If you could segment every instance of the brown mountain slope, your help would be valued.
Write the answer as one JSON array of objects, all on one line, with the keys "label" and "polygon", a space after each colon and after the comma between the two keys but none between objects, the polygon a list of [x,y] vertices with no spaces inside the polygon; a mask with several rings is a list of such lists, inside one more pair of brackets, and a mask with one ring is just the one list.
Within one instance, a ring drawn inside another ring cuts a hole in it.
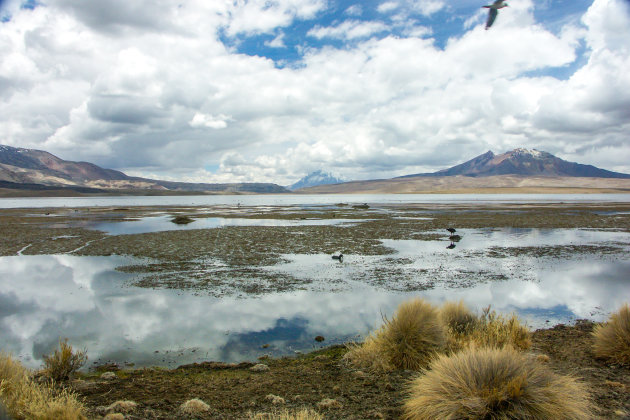
[{"label": "brown mountain slope", "polygon": [[530,177],[510,175],[479,177],[457,176],[429,177],[422,176],[366,181],[357,181],[331,185],[324,185],[301,189],[298,193],[313,194],[321,194],[344,193],[348,194],[419,193],[630,193],[630,179],[571,177]]}]

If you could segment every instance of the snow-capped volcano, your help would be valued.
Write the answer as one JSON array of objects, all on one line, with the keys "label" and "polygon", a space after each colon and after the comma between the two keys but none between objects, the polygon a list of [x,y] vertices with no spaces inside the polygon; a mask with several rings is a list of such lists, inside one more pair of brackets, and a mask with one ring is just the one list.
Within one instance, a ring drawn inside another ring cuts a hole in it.
[{"label": "snow-capped volcano", "polygon": [[345,181],[321,170],[316,171],[312,172],[301,179],[287,188],[290,190],[296,190],[301,188],[317,186],[318,185],[324,185],[341,183],[345,182]]}]

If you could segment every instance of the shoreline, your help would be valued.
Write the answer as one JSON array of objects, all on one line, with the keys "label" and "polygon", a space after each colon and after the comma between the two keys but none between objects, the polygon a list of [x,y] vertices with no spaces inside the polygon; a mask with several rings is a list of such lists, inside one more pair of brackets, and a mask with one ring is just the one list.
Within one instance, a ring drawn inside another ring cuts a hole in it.
[{"label": "shoreline", "polygon": [[[167,419],[176,414],[180,404],[192,398],[199,398],[208,404],[211,410],[197,418],[247,419],[251,413],[270,413],[280,408],[296,409],[307,408],[316,410],[326,418],[366,419],[370,418],[395,419],[401,416],[407,382],[417,376],[418,372],[398,371],[379,373],[367,372],[348,367],[341,359],[348,349],[343,345],[334,345],[296,356],[275,359],[263,357],[256,361],[234,364],[210,362],[179,366],[173,369],[153,368],[131,369],[118,369],[114,366],[105,366],[81,376],[70,385],[85,401],[89,413],[95,416],[102,415],[104,407],[120,400],[132,400],[138,405],[133,414],[141,418]],[[617,365],[594,358],[591,348],[591,332],[596,323],[578,319],[573,326],[562,324],[532,332],[532,347],[528,352],[546,361],[551,370],[560,374],[577,376],[589,389],[593,405],[599,418],[622,419],[630,412],[630,367]],[[334,399],[339,405],[334,408],[324,409],[319,404],[326,399]],[[256,371],[251,369],[257,362],[267,366],[266,370]],[[275,403],[269,398],[270,394],[281,398],[282,403]],[[112,372],[107,380],[100,376],[106,372]]]}]

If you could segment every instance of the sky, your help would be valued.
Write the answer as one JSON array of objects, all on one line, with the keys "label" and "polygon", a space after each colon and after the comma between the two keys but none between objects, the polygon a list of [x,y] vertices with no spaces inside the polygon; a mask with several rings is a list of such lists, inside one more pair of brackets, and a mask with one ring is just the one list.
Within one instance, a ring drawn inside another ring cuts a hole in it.
[{"label": "sky", "polygon": [[191,182],[271,182],[286,186],[320,168],[347,180],[385,178],[448,168],[491,150],[497,154],[521,147],[546,151],[567,160],[630,174],[630,0],[508,0],[491,29],[484,29],[487,12],[484,0],[311,0],[0,0],[0,144],[45,150],[67,160],[86,161],[137,176]]}]

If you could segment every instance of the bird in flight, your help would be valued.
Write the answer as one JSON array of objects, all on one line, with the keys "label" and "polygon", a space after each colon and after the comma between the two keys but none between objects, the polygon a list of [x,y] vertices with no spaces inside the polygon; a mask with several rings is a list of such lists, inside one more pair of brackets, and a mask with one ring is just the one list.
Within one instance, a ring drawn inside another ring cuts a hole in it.
[{"label": "bird in flight", "polygon": [[485,28],[487,31],[491,27],[494,22],[496,18],[498,13],[498,9],[505,8],[503,7],[508,7],[508,4],[504,2],[506,0],[496,0],[490,5],[486,5],[482,8],[488,8],[489,12],[488,17]]}]

